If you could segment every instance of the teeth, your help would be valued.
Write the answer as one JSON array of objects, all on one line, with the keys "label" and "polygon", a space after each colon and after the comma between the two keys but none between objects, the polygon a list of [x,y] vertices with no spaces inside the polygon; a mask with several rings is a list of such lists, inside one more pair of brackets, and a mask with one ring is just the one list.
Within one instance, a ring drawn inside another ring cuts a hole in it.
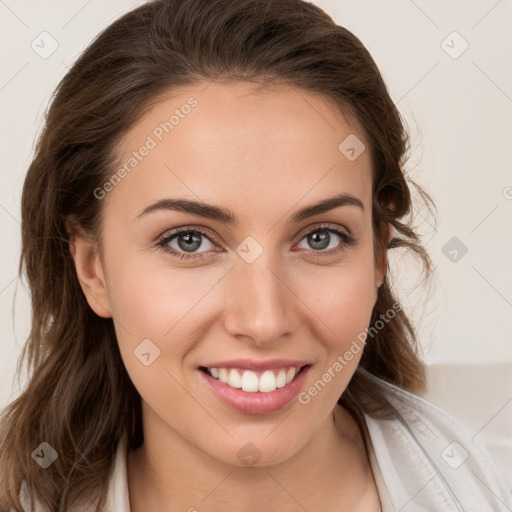
[{"label": "teeth", "polygon": [[287,378],[286,373],[284,370],[280,370],[277,376],[276,381],[276,387],[279,388],[280,388],[286,385],[287,383]]},{"label": "teeth", "polygon": [[224,383],[227,383],[228,381],[228,373],[226,369],[225,368],[221,368],[220,370],[219,368],[219,380]]},{"label": "teeth", "polygon": [[244,370],[232,368],[209,368],[208,370],[211,376],[232,387],[241,389],[246,392],[271,392],[290,383],[298,372],[300,368],[291,367],[287,369],[285,368],[265,371],[258,376],[256,372],[249,370]]},{"label": "teeth", "polygon": [[[255,372],[248,370],[244,371],[241,379],[241,386],[243,391],[250,392],[258,392],[258,378]],[[236,372],[236,370],[232,370],[232,372]]]},{"label": "teeth", "polygon": [[243,387],[242,380],[239,373],[234,369],[231,369],[227,383],[231,386],[235,388],[241,388]]},{"label": "teeth", "polygon": [[297,372],[297,370],[293,367],[291,368],[290,368],[286,374],[286,382],[288,383],[292,381]]},{"label": "teeth", "polygon": [[267,369],[260,378],[258,386],[258,390],[262,392],[269,392],[273,391],[277,389],[276,382],[276,378],[273,372]]}]

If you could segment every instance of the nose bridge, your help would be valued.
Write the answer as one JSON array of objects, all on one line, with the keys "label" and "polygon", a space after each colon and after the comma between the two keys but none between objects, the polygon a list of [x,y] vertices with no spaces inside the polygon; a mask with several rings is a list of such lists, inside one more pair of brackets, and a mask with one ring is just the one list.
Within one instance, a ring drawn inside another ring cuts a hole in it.
[{"label": "nose bridge", "polygon": [[290,323],[293,295],[285,284],[286,280],[280,273],[279,259],[271,256],[270,251],[263,251],[258,258],[249,263],[241,257],[236,261],[235,268],[231,275],[230,288],[230,298],[226,321],[226,328],[232,336],[243,335],[251,337],[258,344],[265,344],[277,339],[288,332],[292,327]]}]

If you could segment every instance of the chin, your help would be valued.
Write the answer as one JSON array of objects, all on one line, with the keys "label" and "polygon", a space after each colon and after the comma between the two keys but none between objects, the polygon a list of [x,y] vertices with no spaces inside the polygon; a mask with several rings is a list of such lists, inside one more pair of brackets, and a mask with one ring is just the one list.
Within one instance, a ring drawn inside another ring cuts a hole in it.
[{"label": "chin", "polygon": [[284,462],[292,457],[300,450],[301,446],[298,440],[294,443],[290,436],[277,435],[274,433],[269,436],[276,436],[271,440],[264,437],[252,439],[246,435],[246,441],[230,441],[230,447],[219,453],[210,453],[211,456],[228,465],[241,468],[246,467],[262,468],[274,466]]}]

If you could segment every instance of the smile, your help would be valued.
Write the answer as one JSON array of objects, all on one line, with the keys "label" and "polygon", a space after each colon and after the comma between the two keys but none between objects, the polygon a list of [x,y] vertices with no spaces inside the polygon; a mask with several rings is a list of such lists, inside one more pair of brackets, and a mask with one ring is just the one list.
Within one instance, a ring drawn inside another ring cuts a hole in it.
[{"label": "smile", "polygon": [[302,389],[306,376],[312,365],[307,364],[301,367],[283,367],[257,371],[238,368],[206,367],[199,367],[198,372],[202,381],[206,383],[209,390],[224,404],[240,412],[247,414],[267,414],[279,410],[292,401]]}]

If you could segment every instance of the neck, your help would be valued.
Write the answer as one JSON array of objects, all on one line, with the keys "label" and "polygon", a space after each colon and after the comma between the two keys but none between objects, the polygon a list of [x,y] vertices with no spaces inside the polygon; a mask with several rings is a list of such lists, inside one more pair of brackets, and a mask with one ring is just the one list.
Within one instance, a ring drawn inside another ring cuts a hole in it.
[{"label": "neck", "polygon": [[282,463],[263,467],[241,467],[229,465],[210,456],[185,440],[167,425],[159,421],[145,421],[152,411],[143,410],[144,442],[142,446],[128,454],[128,481],[130,492],[131,511],[158,510],[165,512],[173,510],[224,510],[228,508],[248,512],[266,510],[271,502],[273,510],[288,511],[304,509],[309,510],[356,510],[368,492],[369,479],[374,482],[360,431],[351,415],[337,404],[334,411],[304,447]]}]

